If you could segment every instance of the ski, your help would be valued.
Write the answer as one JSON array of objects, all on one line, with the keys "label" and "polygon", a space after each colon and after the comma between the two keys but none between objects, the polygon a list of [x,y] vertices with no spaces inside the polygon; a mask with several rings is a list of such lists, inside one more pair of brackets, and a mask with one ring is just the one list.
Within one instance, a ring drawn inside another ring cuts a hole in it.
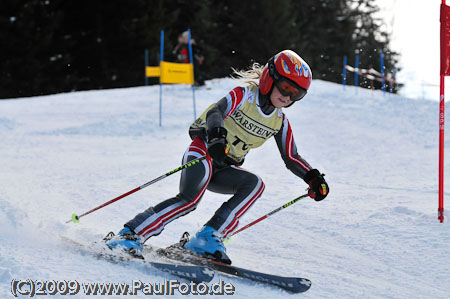
[{"label": "ski", "polygon": [[164,248],[155,248],[144,244],[144,250],[152,252],[167,259],[182,262],[193,265],[202,266],[209,268],[212,270],[225,274],[249,280],[260,283],[267,284],[278,287],[292,293],[301,293],[307,291],[311,286],[311,282],[309,279],[298,277],[287,277],[263,273],[222,263],[216,261],[191,254],[183,250],[172,247]]},{"label": "ski", "polygon": [[102,247],[98,248],[94,248],[73,240],[66,237],[60,237],[66,242],[75,247],[82,254],[86,254],[93,257],[117,264],[122,263],[129,265],[129,261],[135,261],[144,265],[170,274],[196,283],[209,282],[214,278],[214,271],[211,271],[208,267],[200,265],[183,265],[167,263],[155,262],[144,259],[137,258],[127,255],[122,255],[114,254],[114,252]]}]

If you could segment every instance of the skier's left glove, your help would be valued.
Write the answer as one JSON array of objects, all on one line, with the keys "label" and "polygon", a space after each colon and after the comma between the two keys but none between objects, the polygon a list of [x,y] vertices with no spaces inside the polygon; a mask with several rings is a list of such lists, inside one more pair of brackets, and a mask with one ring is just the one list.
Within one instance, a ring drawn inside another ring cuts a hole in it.
[{"label": "skier's left glove", "polygon": [[308,195],[316,201],[320,201],[322,200],[328,195],[329,191],[329,187],[327,183],[324,178],[324,174],[320,174],[320,173],[317,169],[313,169],[306,173],[306,174],[303,179],[308,184],[310,188],[308,191]]},{"label": "skier's left glove", "polygon": [[227,139],[226,141],[227,131],[224,127],[216,127],[208,130],[208,152],[212,159],[216,161],[220,166],[226,158],[228,152]]}]

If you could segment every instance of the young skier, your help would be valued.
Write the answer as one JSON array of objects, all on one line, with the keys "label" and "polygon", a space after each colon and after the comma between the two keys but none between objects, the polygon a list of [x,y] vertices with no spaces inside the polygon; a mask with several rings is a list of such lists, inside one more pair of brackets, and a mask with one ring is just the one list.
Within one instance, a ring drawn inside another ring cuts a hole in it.
[{"label": "young skier", "polygon": [[192,142],[183,156],[183,164],[206,155],[203,161],[182,171],[179,194],[145,210],[126,223],[117,236],[111,237],[105,242],[109,248],[121,247],[132,255],[141,256],[142,248],[141,244],[153,236],[159,235],[168,223],[194,210],[199,203],[206,189],[223,194],[232,194],[231,198],[222,205],[196,235],[185,243],[184,247],[196,254],[231,264],[222,240],[238,227],[239,220],[261,195],[265,187],[260,177],[240,167],[243,163],[246,154],[252,149],[260,146],[273,136],[287,168],[309,185],[309,195],[317,201],[323,200],[329,194],[329,188],[323,176],[318,170],[313,168],[298,154],[289,122],[281,109],[292,105],[305,96],[312,80],[312,73],[308,65],[301,57],[291,50],[284,50],[268,60],[264,68],[255,63],[248,71],[234,71],[237,76],[248,81],[248,86],[234,88],[223,98],[209,107],[190,127],[189,132]]}]

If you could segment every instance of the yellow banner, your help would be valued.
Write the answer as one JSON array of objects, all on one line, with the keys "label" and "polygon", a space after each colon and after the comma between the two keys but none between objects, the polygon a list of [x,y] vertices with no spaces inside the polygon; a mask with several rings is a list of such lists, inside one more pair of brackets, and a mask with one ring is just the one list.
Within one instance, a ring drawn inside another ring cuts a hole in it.
[{"label": "yellow banner", "polygon": [[158,67],[151,67],[147,66],[146,69],[146,77],[159,77],[161,72],[160,73],[160,69],[159,65]]},{"label": "yellow banner", "polygon": [[172,63],[170,62],[161,61],[160,65],[161,69],[160,82],[163,83],[180,83],[189,84],[193,85],[194,83],[193,64]]}]

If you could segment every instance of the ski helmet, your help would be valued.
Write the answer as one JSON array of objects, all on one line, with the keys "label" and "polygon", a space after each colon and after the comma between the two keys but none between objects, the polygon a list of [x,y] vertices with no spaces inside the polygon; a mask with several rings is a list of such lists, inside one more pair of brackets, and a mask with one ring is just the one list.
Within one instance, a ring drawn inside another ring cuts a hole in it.
[{"label": "ski helmet", "polygon": [[286,96],[290,96],[292,101],[297,101],[305,96],[310,86],[312,78],[312,72],[307,63],[297,54],[291,50],[283,50],[268,60],[268,62],[263,69],[262,75],[259,80],[259,84],[260,92],[264,95],[270,94],[275,82],[275,84],[282,94]]}]

